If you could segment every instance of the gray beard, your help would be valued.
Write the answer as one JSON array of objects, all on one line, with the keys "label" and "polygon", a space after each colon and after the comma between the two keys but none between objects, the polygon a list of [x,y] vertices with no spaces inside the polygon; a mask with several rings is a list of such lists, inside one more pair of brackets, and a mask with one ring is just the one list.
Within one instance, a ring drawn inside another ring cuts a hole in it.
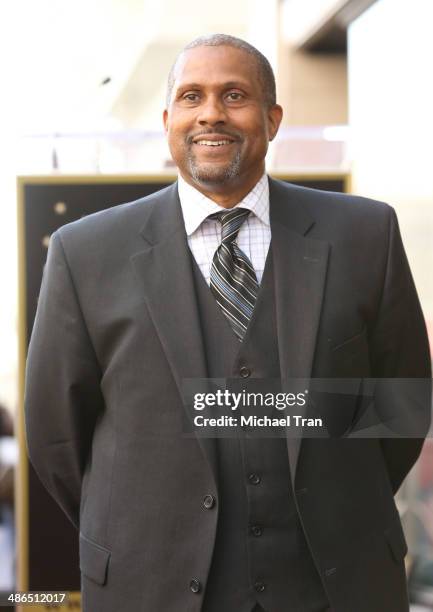
[{"label": "gray beard", "polygon": [[191,176],[195,182],[202,183],[222,184],[240,175],[241,161],[241,153],[239,149],[226,167],[212,167],[211,165],[204,167],[197,163],[195,156],[191,152],[188,158],[188,165]]}]

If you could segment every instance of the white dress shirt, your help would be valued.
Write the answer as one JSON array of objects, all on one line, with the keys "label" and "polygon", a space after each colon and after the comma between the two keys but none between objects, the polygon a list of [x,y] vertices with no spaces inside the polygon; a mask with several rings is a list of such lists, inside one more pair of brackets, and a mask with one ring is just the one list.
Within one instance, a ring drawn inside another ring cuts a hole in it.
[{"label": "white dress shirt", "polygon": [[[189,247],[206,281],[210,286],[210,272],[215,251],[221,243],[221,225],[219,221],[206,218],[211,214],[227,210],[217,204],[190,185],[179,175],[178,182],[178,190]],[[238,246],[250,260],[256,273],[258,283],[260,285],[271,238],[271,234],[269,214],[269,185],[267,176],[264,174],[255,186],[235,207],[241,207],[252,211],[241,226],[236,242]]]}]

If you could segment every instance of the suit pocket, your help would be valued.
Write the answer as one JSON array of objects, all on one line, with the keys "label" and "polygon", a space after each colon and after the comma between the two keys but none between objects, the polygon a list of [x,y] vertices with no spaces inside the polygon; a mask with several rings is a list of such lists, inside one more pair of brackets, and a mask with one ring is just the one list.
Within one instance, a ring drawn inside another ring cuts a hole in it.
[{"label": "suit pocket", "polygon": [[109,561],[111,554],[109,550],[90,540],[80,533],[79,540],[80,569],[83,574],[98,584],[102,585],[106,584]]},{"label": "suit pocket", "polygon": [[331,375],[336,378],[362,378],[370,376],[371,368],[370,370],[369,350],[366,329],[364,326],[364,329],[333,347],[329,355],[329,360]]},{"label": "suit pocket", "polygon": [[393,556],[396,561],[399,562],[403,560],[407,553],[408,549],[404,533],[402,527],[401,523],[400,518],[397,517],[390,526],[386,529],[384,533]]},{"label": "suit pocket", "polygon": [[356,351],[360,345],[361,347],[363,343],[366,343],[366,326],[361,331],[332,347],[332,352],[340,351],[349,354],[356,352]]}]

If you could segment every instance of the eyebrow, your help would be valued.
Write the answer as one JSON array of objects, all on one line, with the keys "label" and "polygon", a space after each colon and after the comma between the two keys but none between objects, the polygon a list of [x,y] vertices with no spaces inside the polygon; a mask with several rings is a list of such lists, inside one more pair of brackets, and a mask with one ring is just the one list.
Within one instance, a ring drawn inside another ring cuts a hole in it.
[{"label": "eyebrow", "polygon": [[[250,85],[246,82],[242,81],[229,81],[222,84],[221,86],[223,89],[236,88],[241,88],[246,89]],[[188,90],[201,89],[205,86],[203,84],[195,83],[188,83],[182,84],[182,83],[178,86],[177,91],[182,90]]]}]

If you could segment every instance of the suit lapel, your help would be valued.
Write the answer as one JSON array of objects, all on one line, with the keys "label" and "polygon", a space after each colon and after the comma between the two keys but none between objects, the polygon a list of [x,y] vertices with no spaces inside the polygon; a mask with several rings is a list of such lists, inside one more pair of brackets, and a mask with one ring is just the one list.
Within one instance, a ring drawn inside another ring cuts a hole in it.
[{"label": "suit lapel", "polygon": [[[283,383],[288,380],[286,392],[294,390],[288,379],[293,378],[306,380],[299,382],[301,392],[308,388],[308,380],[311,374],[325,283],[329,246],[326,242],[310,239],[305,236],[314,224],[314,219],[298,204],[290,187],[270,179],[270,206],[272,241],[272,251],[275,279],[275,294],[277,327],[281,376]],[[287,438],[292,480],[294,484],[301,441],[301,431],[297,428],[295,437],[291,429],[287,427]],[[305,416],[306,406],[295,411],[301,416]]]},{"label": "suit lapel", "polygon": [[[140,232],[144,240],[145,249],[131,258],[132,263],[142,282],[146,303],[186,409],[188,420],[191,416],[191,405],[185,401],[185,388],[184,383],[186,379],[203,379],[207,377],[206,362],[191,266],[191,257],[184,226],[177,189],[177,182],[162,193],[155,196],[146,224]],[[216,452],[214,439],[198,437],[198,441],[209,463],[216,481]]]}]

